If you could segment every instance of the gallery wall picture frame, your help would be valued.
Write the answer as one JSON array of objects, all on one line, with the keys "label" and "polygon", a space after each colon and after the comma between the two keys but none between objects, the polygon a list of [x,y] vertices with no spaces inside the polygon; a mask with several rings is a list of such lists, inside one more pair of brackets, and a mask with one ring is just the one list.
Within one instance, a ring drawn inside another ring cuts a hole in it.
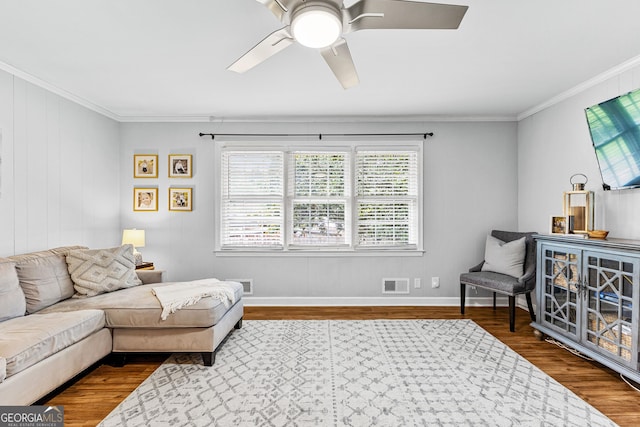
[{"label": "gallery wall picture frame", "polygon": [[168,176],[171,178],[192,178],[192,154],[170,154],[168,158],[168,170],[169,168]]},{"label": "gallery wall picture frame", "polygon": [[135,187],[133,193],[133,201],[134,211],[158,211],[158,188],[147,188]]},{"label": "gallery wall picture frame", "polygon": [[569,234],[569,227],[568,229],[569,223],[567,216],[551,216],[550,223],[550,234]]},{"label": "gallery wall picture frame", "polygon": [[168,199],[169,207],[169,211],[192,211],[193,207],[193,188],[169,188],[169,195]]},{"label": "gallery wall picture frame", "polygon": [[158,178],[158,154],[134,154],[134,178]]}]

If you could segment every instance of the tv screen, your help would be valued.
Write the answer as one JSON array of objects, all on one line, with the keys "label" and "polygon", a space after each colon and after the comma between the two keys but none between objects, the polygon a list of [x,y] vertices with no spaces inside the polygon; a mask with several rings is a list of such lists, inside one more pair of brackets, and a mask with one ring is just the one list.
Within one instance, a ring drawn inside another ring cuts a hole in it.
[{"label": "tv screen", "polygon": [[600,170],[605,190],[631,188],[640,187],[640,89],[625,94],[611,99],[585,109],[587,121]]}]

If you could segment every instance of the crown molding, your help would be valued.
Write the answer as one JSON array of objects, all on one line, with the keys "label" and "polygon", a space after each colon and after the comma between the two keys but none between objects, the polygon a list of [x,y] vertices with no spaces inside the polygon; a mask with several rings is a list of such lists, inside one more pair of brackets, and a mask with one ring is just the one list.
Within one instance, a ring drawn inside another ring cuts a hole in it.
[{"label": "crown molding", "polygon": [[0,61],[0,69],[5,71],[17,77],[42,88],[82,106],[98,113],[114,120],[120,121],[120,117],[111,111],[89,101],[72,93],[58,87],[4,62]]},{"label": "crown molding", "polygon": [[552,98],[517,115],[517,121],[520,121],[539,112],[557,104],[574,96],[609,79],[617,76],[635,67],[640,65],[640,55],[639,55],[612,68]]},{"label": "crown molding", "polygon": [[218,116],[119,116],[121,122],[198,122],[222,124],[227,123],[384,123],[419,123],[442,122],[516,122],[516,116],[498,115],[494,116],[480,115],[468,115],[462,116],[446,115],[331,115],[309,116],[305,115],[295,116],[230,116],[226,117]]},{"label": "crown molding", "polygon": [[461,116],[451,115],[356,115],[324,116],[235,116],[223,117],[207,115],[179,115],[175,116],[147,115],[140,116],[132,115],[119,115],[110,110],[47,82],[15,67],[10,64],[0,61],[0,69],[26,81],[118,122],[131,123],[166,123],[170,122],[215,123],[344,123],[382,123],[421,122],[425,123],[434,122],[517,122],[563,101],[628,70],[640,65],[640,55],[639,55],[588,80],[562,93],[515,116],[507,115],[465,115]]}]

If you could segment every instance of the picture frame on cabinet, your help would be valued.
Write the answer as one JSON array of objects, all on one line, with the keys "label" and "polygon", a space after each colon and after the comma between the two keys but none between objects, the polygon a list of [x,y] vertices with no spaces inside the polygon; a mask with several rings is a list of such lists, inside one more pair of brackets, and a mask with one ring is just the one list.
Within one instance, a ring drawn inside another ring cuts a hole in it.
[{"label": "picture frame on cabinet", "polygon": [[143,188],[135,187],[133,193],[134,211],[158,211],[158,188]]},{"label": "picture frame on cabinet", "polygon": [[193,203],[193,188],[169,188],[169,195],[168,199],[169,207],[169,211],[192,211]]},{"label": "picture frame on cabinet", "polygon": [[569,234],[569,222],[567,216],[551,216],[550,223],[550,234]]},{"label": "picture frame on cabinet", "polygon": [[158,178],[158,155],[154,154],[134,154],[134,178]]},{"label": "picture frame on cabinet", "polygon": [[171,178],[192,178],[192,154],[170,154],[168,158],[168,166],[169,170],[168,175]]}]

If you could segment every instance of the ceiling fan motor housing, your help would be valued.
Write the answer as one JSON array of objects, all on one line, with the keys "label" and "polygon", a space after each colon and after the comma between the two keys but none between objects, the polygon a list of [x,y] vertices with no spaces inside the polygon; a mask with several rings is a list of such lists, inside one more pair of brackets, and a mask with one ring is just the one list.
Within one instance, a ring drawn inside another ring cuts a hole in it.
[{"label": "ceiling fan motor housing", "polygon": [[320,49],[331,45],[342,36],[343,28],[342,15],[340,11],[337,7],[332,7],[331,3],[307,2],[303,2],[300,7],[294,10],[291,16],[291,31],[294,38],[297,42],[305,46]]}]

